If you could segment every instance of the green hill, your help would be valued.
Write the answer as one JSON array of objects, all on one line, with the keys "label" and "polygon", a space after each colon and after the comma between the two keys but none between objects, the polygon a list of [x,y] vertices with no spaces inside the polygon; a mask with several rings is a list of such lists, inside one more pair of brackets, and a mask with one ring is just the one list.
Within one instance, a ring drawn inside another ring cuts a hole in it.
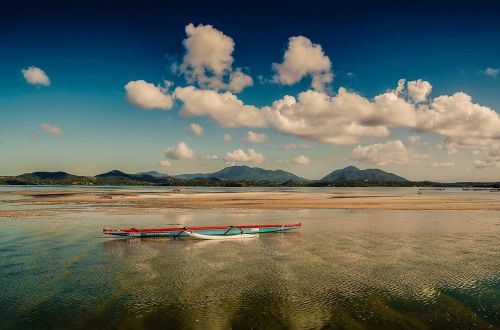
[{"label": "green hill", "polygon": [[382,170],[378,169],[369,169],[361,170],[354,166],[348,166],[348,167],[341,169],[336,170],[321,179],[321,181],[332,182],[359,181],[382,182],[407,182],[408,180],[392,173],[386,172]]},{"label": "green hill", "polygon": [[176,178],[188,179],[201,178],[214,178],[226,181],[235,181],[244,180],[261,182],[280,183],[289,181],[300,182],[307,182],[308,180],[297,176],[289,172],[281,170],[269,170],[257,167],[241,166],[230,166],[216,172],[211,173],[207,173],[185,174],[176,176]]}]

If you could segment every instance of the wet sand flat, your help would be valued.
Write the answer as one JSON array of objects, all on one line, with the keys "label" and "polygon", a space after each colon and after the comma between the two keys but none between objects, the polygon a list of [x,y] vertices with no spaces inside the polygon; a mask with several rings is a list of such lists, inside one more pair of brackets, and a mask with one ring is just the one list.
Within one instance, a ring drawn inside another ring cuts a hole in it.
[{"label": "wet sand flat", "polygon": [[[4,205],[0,210],[0,216],[9,217],[16,217],[62,215],[66,213],[84,211],[91,207],[93,211],[114,214],[161,214],[171,209],[183,208],[190,209],[210,209],[223,208],[246,209],[369,209],[392,210],[487,210],[500,211],[500,199],[484,197],[465,197],[430,195],[413,195],[354,193],[295,192],[186,192],[139,190],[130,190],[108,191],[88,189],[82,190],[61,189],[44,191],[20,191],[0,193],[0,199]],[[16,199],[7,199],[13,194],[17,194]],[[18,205],[29,206],[24,208]]]}]

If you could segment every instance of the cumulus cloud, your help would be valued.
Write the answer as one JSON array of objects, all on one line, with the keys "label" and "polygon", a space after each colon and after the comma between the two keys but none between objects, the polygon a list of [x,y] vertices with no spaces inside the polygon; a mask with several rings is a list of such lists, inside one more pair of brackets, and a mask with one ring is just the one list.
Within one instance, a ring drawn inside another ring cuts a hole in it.
[{"label": "cumulus cloud", "polygon": [[397,83],[397,87],[391,92],[394,93],[396,95],[400,95],[404,90],[406,86],[406,79],[399,79]]},{"label": "cumulus cloud", "polygon": [[[211,90],[202,90],[192,86],[175,88],[175,96],[183,103],[181,114],[188,116],[209,116],[223,127],[239,127],[258,128],[271,127],[282,133],[317,141],[335,144],[354,144],[365,138],[380,138],[389,136],[391,128],[400,127],[409,128],[419,132],[431,132],[439,134],[448,141],[458,146],[485,145],[495,140],[500,140],[500,115],[490,108],[473,103],[470,96],[462,92],[437,97],[424,104],[414,104],[415,100],[421,100],[428,92],[410,94],[406,88],[408,84],[402,79],[395,90],[385,92],[369,99],[340,87],[336,95],[331,96],[311,89],[300,93],[296,97],[287,95],[268,106],[258,107],[244,103],[235,95],[229,92],[222,93]],[[415,85],[427,85],[422,82]]]},{"label": "cumulus cloud", "polygon": [[229,142],[232,141],[233,137],[229,134],[224,134],[223,139],[225,142]]},{"label": "cumulus cloud", "polygon": [[246,142],[251,143],[264,143],[268,141],[268,137],[266,134],[262,133],[257,133],[252,131],[248,131],[246,138]]},{"label": "cumulus cloud", "polygon": [[182,63],[178,68],[179,72],[183,74],[189,83],[196,83],[203,88],[209,88],[219,90],[228,90],[238,93],[246,87],[251,86],[253,82],[252,78],[248,75],[242,72],[241,68],[233,69],[232,65],[234,60],[232,55],[235,45],[233,39],[210,25],[198,25],[188,24],[185,28],[187,37],[183,42],[186,52]]},{"label": "cumulus cloud", "polygon": [[414,151],[407,148],[400,139],[394,141],[389,141],[385,143],[381,143],[365,146],[358,145],[352,152],[351,159],[357,161],[382,166],[390,164],[394,164],[405,165],[414,164],[420,161],[424,156],[420,155]]},{"label": "cumulus cloud", "polygon": [[58,136],[62,135],[63,132],[61,128],[55,125],[53,125],[45,123],[41,123],[40,126],[41,129],[45,132],[49,134],[54,136]]},{"label": "cumulus cloud", "polygon": [[430,167],[435,168],[447,168],[455,166],[455,163],[453,162],[447,161],[449,162],[433,162],[430,166]]},{"label": "cumulus cloud", "polygon": [[488,147],[489,150],[485,158],[480,160],[475,160],[473,164],[478,169],[482,169],[492,167],[500,167],[500,144],[494,144]]},{"label": "cumulus cloud", "polygon": [[446,142],[455,144],[456,146],[489,145],[492,141],[500,139],[500,115],[490,108],[473,103],[471,96],[462,92],[458,92],[450,96],[445,95],[434,98],[431,102],[429,107],[424,107],[418,111],[418,121],[416,128],[422,131],[438,133],[446,138]]},{"label": "cumulus cloud", "polygon": [[283,62],[279,64],[274,62],[273,67],[275,74],[272,80],[278,83],[286,85],[292,85],[298,82],[307,76],[312,76],[312,87],[316,90],[321,91],[325,90],[325,86],[333,81],[333,74],[331,71],[331,61],[324,53],[321,46],[317,44],[313,44],[308,38],[301,36],[289,38],[288,47],[284,54]]},{"label": "cumulus cloud", "polygon": [[312,146],[308,144],[302,143],[288,143],[283,146],[283,149],[289,151],[305,149],[312,149]]},{"label": "cumulus cloud", "polygon": [[212,90],[203,90],[190,86],[175,88],[175,97],[183,102],[181,113],[186,116],[208,116],[216,121],[223,127],[253,127],[260,128],[270,126],[283,133],[323,142],[339,144],[352,144],[365,137],[384,137],[390,134],[388,127],[393,127],[409,125],[415,126],[416,118],[415,106],[392,92],[388,92],[377,96],[371,101],[353,92],[340,88],[336,96],[330,96],[318,91],[310,90],[300,93],[297,98],[288,95],[274,102],[271,106],[257,107],[245,104],[233,94],[229,92],[220,93]]},{"label": "cumulus cloud", "polygon": [[239,163],[256,164],[260,164],[264,162],[265,156],[261,153],[257,152],[253,149],[247,149],[245,150],[241,149],[237,149],[231,152],[227,152],[225,158],[224,156],[224,160],[228,163]]},{"label": "cumulus cloud", "polygon": [[126,99],[131,103],[145,110],[158,109],[169,110],[173,105],[173,97],[167,93],[167,88],[166,88],[149,83],[143,80],[129,81],[124,87],[126,91]]},{"label": "cumulus cloud", "polygon": [[479,160],[475,160],[474,163],[474,167],[478,169],[482,169],[492,167],[500,167],[500,159],[498,158],[485,158],[487,159]]},{"label": "cumulus cloud", "polygon": [[400,126],[417,121],[413,106],[392,92],[388,92],[377,96],[371,101],[353,92],[340,88],[336,96],[330,96],[323,93],[311,90],[300,93],[297,98],[289,95],[273,103],[272,110],[268,114],[268,118],[272,125],[280,132],[323,142],[337,144],[353,144],[365,137],[383,137],[388,136],[390,132],[387,126]]},{"label": "cumulus cloud", "polygon": [[217,155],[213,154],[208,154],[204,156],[201,158],[204,160],[217,160],[220,158]]},{"label": "cumulus cloud", "polygon": [[49,86],[50,84],[50,80],[46,73],[41,69],[35,66],[31,66],[29,67],[21,70],[22,74],[23,74],[24,78],[28,84],[34,85]]},{"label": "cumulus cloud", "polygon": [[483,72],[484,75],[491,77],[497,77],[499,73],[500,70],[497,68],[495,68],[487,67]]},{"label": "cumulus cloud", "polygon": [[204,134],[204,130],[202,126],[198,124],[194,123],[193,123],[189,125],[189,130],[190,130],[192,134],[199,136],[203,135]]},{"label": "cumulus cloud", "polygon": [[168,168],[172,167],[172,163],[168,160],[161,160],[159,163],[159,165],[163,167]]},{"label": "cumulus cloud", "polygon": [[421,79],[416,80],[408,82],[407,85],[408,94],[411,99],[416,103],[419,103],[425,101],[432,90],[432,85],[428,82]]},{"label": "cumulus cloud", "polygon": [[192,149],[184,142],[180,142],[177,146],[171,146],[164,149],[164,152],[167,158],[171,159],[182,160],[191,160],[196,158],[196,152]]},{"label": "cumulus cloud", "polygon": [[311,159],[308,157],[303,155],[299,155],[299,156],[293,158],[292,161],[293,164],[302,165],[307,165],[311,163]]},{"label": "cumulus cloud", "polygon": [[[183,41],[186,53],[181,64],[177,66],[177,71],[185,76],[188,82],[198,86],[177,87],[170,96],[165,88],[141,81],[130,82],[126,86],[129,101],[143,108],[160,108],[167,109],[173,107],[173,99],[177,99],[182,105],[180,113],[185,116],[208,116],[224,127],[270,128],[282,133],[311,140],[334,144],[355,144],[366,138],[381,138],[389,136],[392,128],[408,128],[420,134],[427,132],[439,134],[444,138],[444,146],[451,152],[461,148],[484,147],[500,139],[500,115],[492,109],[472,102],[471,96],[461,92],[429,99],[433,87],[430,82],[420,79],[412,81],[400,78],[395,89],[386,91],[372,98],[367,98],[341,87],[336,94],[331,95],[324,92],[325,88],[333,79],[331,61],[320,46],[301,36],[290,38],[281,63],[273,63],[274,82],[286,85],[292,85],[307,77],[312,77],[312,89],[304,91],[295,96],[287,95],[266,106],[247,105],[234,94],[252,83],[252,79],[239,68],[233,68],[234,40],[212,26],[188,24],[186,28],[187,38]],[[494,68],[486,68],[483,73],[494,77],[500,72]],[[410,137],[411,143],[417,143],[417,138]],[[147,91],[147,97],[143,98],[143,90]]]},{"label": "cumulus cloud", "polygon": [[264,127],[267,125],[265,117],[260,109],[251,105],[246,105],[233,94],[229,92],[220,93],[216,91],[199,89],[191,86],[185,87],[177,87],[174,92],[176,98],[183,102],[181,114],[185,116],[208,116],[215,120],[221,127]]}]

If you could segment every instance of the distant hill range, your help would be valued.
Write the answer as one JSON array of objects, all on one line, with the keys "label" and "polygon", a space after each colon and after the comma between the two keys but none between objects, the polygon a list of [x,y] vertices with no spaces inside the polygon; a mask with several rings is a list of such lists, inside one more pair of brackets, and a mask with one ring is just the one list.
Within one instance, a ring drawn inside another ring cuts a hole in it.
[{"label": "distant hill range", "polygon": [[79,176],[60,171],[56,172],[39,172],[27,173],[17,176],[0,176],[0,184],[21,185],[114,185],[121,186],[125,185],[136,186],[144,185],[185,186],[234,186],[238,187],[249,186],[308,186],[312,187],[331,186],[422,186],[441,187],[445,186],[456,187],[485,187],[500,188],[500,182],[487,183],[475,182],[440,183],[425,181],[416,182],[410,181],[400,176],[377,169],[368,169],[362,170],[352,166],[336,170],[319,180],[308,180],[282,170],[269,170],[257,167],[239,166],[231,166],[212,173],[203,173],[187,174],[172,176],[154,171],[142,172],[131,174],[116,170],[111,171],[94,176]]},{"label": "distant hill range", "polygon": [[321,181],[331,182],[354,181],[360,181],[383,182],[407,182],[408,180],[400,176],[390,173],[384,171],[379,169],[369,169],[361,170],[354,166],[348,166],[348,167],[341,169],[336,170],[321,179]]},{"label": "distant hill range", "polygon": [[257,167],[241,166],[230,166],[216,172],[209,173],[186,174],[175,176],[177,178],[184,179],[207,178],[214,178],[225,181],[234,181],[245,180],[261,182],[269,182],[280,183],[288,181],[301,182],[307,182],[308,180],[297,176],[289,172],[281,170],[269,170]]},{"label": "distant hill range", "polygon": [[147,172],[140,172],[135,174],[138,175],[148,175],[157,178],[163,178],[170,177],[166,174],[155,171],[149,171]]}]

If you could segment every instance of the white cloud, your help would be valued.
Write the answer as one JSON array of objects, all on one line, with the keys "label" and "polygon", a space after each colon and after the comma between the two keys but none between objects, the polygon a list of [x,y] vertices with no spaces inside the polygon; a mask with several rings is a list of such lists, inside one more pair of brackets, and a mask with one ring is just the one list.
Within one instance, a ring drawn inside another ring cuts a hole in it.
[{"label": "white cloud", "polygon": [[231,163],[241,163],[256,164],[260,164],[264,162],[265,156],[261,153],[257,152],[253,149],[247,149],[245,150],[241,149],[237,149],[231,152],[227,152],[225,158],[224,156],[224,161]]},{"label": "white cloud", "polygon": [[488,67],[483,71],[484,75],[491,77],[497,77],[499,73],[500,70],[498,68],[494,68]]},{"label": "white cloud", "polygon": [[302,143],[303,144],[292,143],[288,143],[283,146],[283,149],[290,151],[295,150],[308,149],[312,149],[312,146],[308,144]]},{"label": "white cloud", "polygon": [[428,107],[422,107],[418,112],[418,122],[416,126],[418,130],[437,133],[445,137],[446,143],[451,143],[454,147],[480,145],[487,145],[496,140],[500,140],[500,115],[490,108],[473,103],[471,96],[462,92],[458,92],[450,96],[445,95],[434,98]]},{"label": "white cloud", "polygon": [[248,131],[247,135],[246,140],[248,143],[264,143],[268,141],[268,137],[266,134],[262,133],[257,133],[252,131]]},{"label": "white cloud", "polygon": [[220,158],[217,155],[213,154],[208,154],[204,156],[201,158],[204,160],[217,160]]},{"label": "white cloud", "polygon": [[189,125],[189,128],[192,134],[199,136],[200,136],[204,134],[204,130],[202,126],[198,124],[193,123]]},{"label": "white cloud", "polygon": [[171,159],[186,160],[196,159],[196,154],[194,150],[189,147],[185,142],[181,142],[176,146],[171,146],[164,149],[164,152],[167,158]]},{"label": "white cloud", "polygon": [[[209,116],[223,127],[273,128],[279,132],[311,140],[334,144],[355,144],[365,138],[380,138],[389,136],[391,128],[399,127],[412,129],[418,132],[429,132],[436,133],[444,137],[447,144],[456,148],[466,146],[483,146],[500,139],[500,115],[490,108],[473,103],[470,96],[462,92],[451,95],[443,95],[432,99],[427,103],[414,104],[414,100],[421,100],[431,89],[423,87],[421,93],[407,91],[404,86],[408,85],[404,79],[399,81],[398,86],[395,90],[385,92],[369,99],[340,87],[336,95],[331,96],[311,89],[300,93],[296,97],[287,95],[268,106],[258,107],[244,103],[235,95],[229,92],[220,93],[212,90],[201,90],[192,86],[175,88],[175,96],[183,103],[181,114],[188,116]],[[425,86],[423,82],[415,84]]]},{"label": "white cloud", "polygon": [[35,66],[32,66],[25,69],[22,69],[21,71],[27,83],[32,85],[36,85],[49,86],[50,84],[50,80],[46,73],[41,69]]},{"label": "white cloud", "polygon": [[402,141],[398,140],[394,140],[383,144],[381,143],[365,146],[358,145],[352,152],[351,159],[362,162],[382,166],[389,164],[394,164],[405,165],[414,164],[425,158],[414,151],[406,148]]},{"label": "white cloud", "polygon": [[311,159],[308,157],[303,155],[299,155],[299,156],[293,158],[292,161],[293,164],[302,165],[307,165],[311,163]]},{"label": "white cloud", "polygon": [[455,163],[453,162],[447,161],[449,162],[433,162],[430,166],[430,167],[435,168],[447,168],[455,166]]},{"label": "white cloud", "polygon": [[229,134],[224,134],[223,139],[225,142],[229,142],[232,141],[233,137]]},{"label": "white cloud", "polygon": [[54,136],[58,136],[62,135],[63,132],[61,128],[57,126],[45,123],[41,123],[40,126],[42,130],[49,134]]},{"label": "white cloud", "polygon": [[308,75],[312,77],[312,87],[316,90],[321,91],[325,90],[325,86],[333,81],[333,74],[331,71],[331,63],[329,58],[324,53],[321,46],[317,44],[313,44],[308,38],[301,36],[289,38],[288,47],[284,54],[283,63],[274,63],[273,68],[276,73],[273,78],[273,81],[286,85],[292,85],[298,82]]},{"label": "white cloud", "polygon": [[172,167],[172,163],[168,160],[161,160],[159,163],[159,165],[163,167],[168,168]]},{"label": "white cloud", "polygon": [[233,69],[232,65],[234,60],[232,54],[234,50],[234,43],[233,39],[225,35],[220,31],[209,25],[198,25],[188,24],[185,28],[187,38],[183,41],[186,51],[182,64],[177,68],[181,72],[189,83],[198,83],[200,87],[221,90],[229,90],[237,93],[254,83],[251,77],[242,72],[241,68]]},{"label": "white cloud", "polygon": [[297,98],[291,96],[287,96],[273,103],[272,110],[268,114],[268,118],[272,125],[280,132],[323,142],[337,144],[353,144],[365,137],[384,137],[390,134],[388,127],[412,124],[416,121],[414,106],[391,92],[385,93],[377,96],[371,101],[355,93],[340,88],[336,96],[329,96],[323,93],[311,90],[300,93]]},{"label": "white cloud", "polygon": [[499,167],[500,169],[500,158],[485,158],[487,159],[479,160],[475,160],[474,163],[474,167],[478,169],[481,169],[493,167]]},{"label": "white cloud", "polygon": [[233,94],[230,92],[219,93],[215,91],[198,89],[192,86],[186,87],[177,87],[175,90],[175,97],[183,102],[181,114],[187,116],[208,116],[215,120],[223,127],[265,127],[267,123],[261,110],[254,106],[250,105],[246,105]]},{"label": "white cloud", "polygon": [[404,91],[406,84],[406,79],[399,79],[397,85],[396,90],[395,88],[392,92],[397,95],[399,95]]},{"label": "white cloud", "polygon": [[300,93],[297,98],[288,95],[274,102],[271,107],[265,106],[261,108],[245,104],[230,92],[220,93],[210,90],[202,90],[189,86],[175,88],[175,97],[183,102],[181,113],[186,116],[208,116],[215,120],[223,127],[253,127],[260,128],[272,126],[280,132],[313,140],[337,144],[353,144],[365,137],[384,137],[390,134],[388,127],[395,127],[408,125],[415,126],[416,120],[415,106],[390,91],[377,96],[371,101],[357,94],[340,87],[337,96],[330,96],[323,93],[311,90]]},{"label": "white cloud", "polygon": [[[500,141],[500,115],[492,109],[472,102],[472,97],[462,92],[428,99],[433,87],[430,83],[421,79],[410,81],[400,79],[396,88],[369,98],[341,87],[336,94],[330,95],[323,91],[333,80],[332,65],[321,46],[302,36],[290,38],[281,63],[273,63],[273,82],[291,86],[308,76],[312,78],[312,89],[304,91],[295,96],[287,95],[267,106],[247,105],[234,94],[253,83],[252,78],[244,73],[241,68],[233,67],[233,54],[235,45],[233,39],[211,26],[190,24],[186,26],[187,37],[183,43],[186,50],[182,63],[175,68],[185,76],[188,82],[198,86],[177,87],[171,96],[166,88],[141,81],[131,81],[125,86],[128,101],[146,109],[157,108],[167,109],[173,107],[173,99],[177,99],[182,103],[181,114],[185,116],[208,116],[224,127],[271,128],[282,133],[311,140],[334,144],[355,144],[366,138],[382,138],[390,135],[390,129],[398,127],[410,129],[419,133],[429,132],[441,135],[444,139],[444,147],[450,152],[454,152],[460,148],[485,147],[496,141]],[[498,76],[499,69],[489,67],[483,73],[490,76]],[[417,137],[408,138],[412,143],[417,144]],[[33,67],[23,70],[23,74],[29,70],[38,68]],[[223,141],[228,141],[232,138],[227,135]],[[290,146],[290,150],[300,149]]]},{"label": "white cloud", "polygon": [[499,167],[500,169],[500,144],[494,144],[490,146],[489,145],[489,150],[486,157],[483,159],[474,161],[474,166],[478,169],[482,169],[492,167]]},{"label": "white cloud", "polygon": [[411,81],[407,83],[407,88],[409,97],[416,103],[419,103],[425,101],[432,90],[432,85],[428,82],[421,79],[419,79],[415,81]]},{"label": "white cloud", "polygon": [[167,89],[160,86],[156,86],[143,80],[129,81],[124,87],[126,91],[126,99],[131,103],[143,109],[149,110],[150,109],[160,109],[167,110],[173,107],[173,98],[167,93]]}]

